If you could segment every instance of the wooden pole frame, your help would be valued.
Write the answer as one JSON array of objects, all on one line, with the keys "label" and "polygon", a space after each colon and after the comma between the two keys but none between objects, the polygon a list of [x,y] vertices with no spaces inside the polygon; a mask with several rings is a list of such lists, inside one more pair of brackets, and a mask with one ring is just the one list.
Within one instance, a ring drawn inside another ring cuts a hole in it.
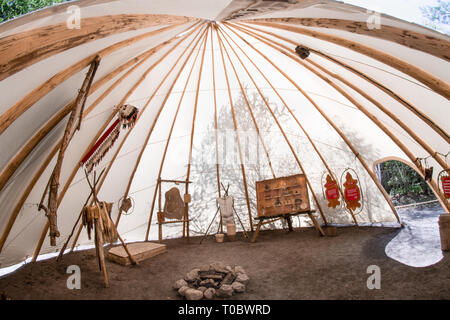
[{"label": "wooden pole frame", "polygon": [[[41,140],[69,114],[76,99],[74,99],[54,115],[45,123],[40,128],[21,148],[9,161],[0,173],[0,192],[4,187],[4,186],[30,153],[31,153]],[[143,53],[123,64],[100,79],[92,84],[89,94],[90,96],[110,80],[123,71],[132,66],[129,70],[104,91],[100,97],[85,110],[87,111],[83,113],[83,117],[86,117],[110,92],[126,78],[138,67],[165,46],[173,42],[178,37],[172,37],[172,38]],[[187,30],[198,24],[188,27]]]},{"label": "wooden pole frame", "polygon": [[[105,179],[116,159],[121,149],[134,127],[134,125],[127,133],[120,144],[107,168],[105,176],[103,180],[99,184],[99,190],[101,187]],[[189,32],[183,36],[183,39],[179,42],[172,48],[159,60],[151,67],[152,69],[158,64],[179,45],[188,38],[191,34],[201,26],[197,26]],[[71,252],[73,251],[76,245],[80,233],[82,228],[81,224],[72,244]],[[138,82],[121,101],[125,101],[132,91],[134,91],[137,86],[140,82]],[[200,31],[188,45],[188,47],[194,42],[196,37],[202,32]],[[136,123],[138,122],[145,109],[143,109],[138,116]],[[183,56],[187,49],[180,55],[180,57],[177,61]],[[154,93],[155,95],[157,90],[156,89]]]},{"label": "wooden pole frame", "polygon": [[[318,208],[325,225],[329,225],[315,193],[310,182],[302,164],[296,153],[279,121],[276,116],[262,92],[254,79],[242,61],[239,57],[234,50],[230,44],[230,47],[233,51],[243,67],[246,71],[263,100],[271,115],[278,126],[294,157],[301,170],[305,176],[306,181],[309,187],[314,200]],[[282,98],[276,90],[268,79],[255,63],[247,56],[241,47],[237,45],[231,37],[223,30],[220,27],[219,29],[229,37],[244,54],[268,83],[281,99],[286,106],[286,104]]]},{"label": "wooden pole frame", "polygon": [[[201,81],[205,54],[206,48],[206,43],[208,32],[205,38],[205,45],[203,49],[202,56],[200,64],[199,76],[198,76],[194,107],[193,114],[191,131],[190,140],[190,144],[188,160],[186,176],[186,181],[190,180],[191,167],[192,157],[192,153],[194,137],[195,129],[195,122],[197,113],[199,92]],[[185,203],[185,214],[184,218],[185,222],[183,222],[183,238],[185,235],[186,230],[187,241],[190,242],[189,218],[189,203]],[[189,185],[188,182],[185,186],[185,197],[189,195]],[[149,223],[149,228],[151,223],[151,217]],[[209,33],[210,26],[209,24],[208,31]],[[151,215],[154,213],[152,211]],[[145,236],[148,237],[148,234]]]},{"label": "wooden pole frame", "polygon": [[450,61],[450,57],[446,54],[450,51],[450,42],[440,38],[425,34],[384,24],[377,28],[369,28],[366,21],[357,21],[341,19],[319,18],[305,18],[290,17],[286,18],[260,18],[244,20],[241,21],[251,23],[252,21],[259,22],[269,22],[284,23],[294,25],[299,25],[309,27],[315,27],[346,31],[349,32],[374,37],[393,42],[406,46],[410,48],[424,52],[445,60]]},{"label": "wooden pole frame", "polygon": [[[311,52],[312,52],[352,72],[352,73],[376,86],[404,106],[417,117],[421,120],[443,138],[446,142],[450,143],[450,138],[447,132],[436,124],[432,120],[416,107],[412,105],[403,98],[399,96],[391,90],[382,85],[363,73],[340,61],[315,49],[309,48]],[[442,160],[442,158],[436,156],[436,152],[403,123],[401,120],[386,108],[379,108],[401,126],[404,130],[432,156],[433,156],[440,165],[445,168],[446,164]],[[292,40],[267,31],[262,30],[249,26],[245,26],[248,28],[271,36],[296,46],[296,42]],[[336,76],[344,83],[350,83],[337,74],[333,74]],[[275,42],[259,34],[256,35],[270,42],[276,43]],[[279,46],[285,48],[289,53],[292,50],[281,44],[275,43]],[[305,60],[311,62],[311,59]]]},{"label": "wooden pole frame", "polygon": [[[167,152],[170,142],[173,131],[183,99],[193,71],[199,55],[201,50],[199,48],[195,57],[191,68],[187,77],[186,82],[181,95],[179,101],[169,132],[167,140],[165,146],[160,164],[157,181],[158,182],[153,195],[152,205],[150,211],[150,215],[152,215],[154,208],[157,194],[159,190],[159,209],[161,206],[161,184],[162,180],[161,179],[161,175]],[[205,36],[204,40],[204,44],[206,47],[206,42],[207,36]]]},{"label": "wooden pole frame", "polygon": [[[401,223],[401,221],[395,208],[389,196],[384,189],[378,179],[353,145],[339,128],[326,114],[304,90],[283,71],[274,63],[261,52],[244,39],[233,30],[234,33],[238,35],[241,39],[251,47],[269,62],[273,66],[288,80],[293,84],[304,97],[308,99],[315,108],[322,116],[334,129],[344,141],[360,162],[380,191],[396,217],[398,222]],[[224,24],[228,27],[230,25],[239,30],[243,29],[227,23]]]},{"label": "wooden pole frame", "polygon": [[[267,148],[262,137],[254,115],[252,109],[248,100],[241,82],[239,78],[238,74],[227,50],[220,37],[219,35],[218,39],[220,44],[221,43],[222,44],[224,51],[231,65],[239,85],[244,98],[246,104],[249,111],[256,130],[256,131],[261,142],[265,153],[267,158],[268,164],[270,168],[273,178],[277,178],[276,177],[272,164]],[[220,31],[219,27],[218,30]],[[228,41],[227,42],[229,45]]]},{"label": "wooden pole frame", "polygon": [[[228,94],[234,127],[238,149],[240,161],[241,170],[243,178],[244,189],[245,193],[247,206],[250,226],[252,233],[254,230],[253,222],[250,203],[248,192],[247,181],[246,179],[245,168],[243,161],[238,128],[236,119],[231,91],[224,57],[222,47],[221,41],[219,41],[219,45],[224,71],[227,87]],[[216,25],[216,34],[219,39],[218,29]]]},{"label": "wooden pole frame", "polygon": [[60,84],[89,65],[96,56],[102,58],[120,49],[133,44],[148,37],[150,37],[182,25],[186,23],[181,23],[179,24],[173,25],[156,30],[118,42],[91,55],[63,70],[53,76],[27,94],[6,111],[0,115],[0,134],[4,132],[9,126],[12,123],[39,100]]},{"label": "wooden pole frame", "polygon": [[[53,158],[60,146],[62,138],[55,146],[49,154],[44,162],[34,176],[32,180],[28,185],[14,209],[11,215],[7,225],[0,239],[0,253],[8,237],[14,223],[20,211],[28,196],[32,190],[47,166]],[[176,46],[184,40],[182,40],[167,52],[163,57],[167,56]],[[176,39],[176,37],[174,37],[163,44],[165,45]],[[76,239],[78,239],[79,234],[81,231],[81,227],[77,233]],[[199,27],[196,27],[189,33],[186,36],[193,32]],[[73,173],[69,180],[71,181],[75,175]],[[89,111],[89,107],[85,112],[85,114]],[[195,27],[193,25],[187,29]],[[93,86],[94,88],[96,84],[94,82]],[[163,60],[159,59],[158,63]],[[128,135],[130,131],[126,134]],[[153,64],[156,65],[157,63]],[[72,249],[73,252],[73,246]]]},{"label": "wooden pole frame", "polygon": [[[387,135],[394,141],[397,145],[410,159],[415,165],[422,178],[424,178],[424,169],[417,163],[418,159],[387,127],[365,108],[362,104],[357,101],[341,87],[327,77],[321,74],[290,52],[291,50],[282,44],[251,32],[248,32],[267,45],[294,60],[308,70],[331,86],[353,104]],[[429,146],[402,122],[399,118],[394,115],[384,106],[359,88],[337,74],[332,73],[315,62],[310,59],[303,60],[327,74],[339,80],[362,96],[368,100],[389,116],[417,142],[431,154],[437,154],[435,150],[429,151]],[[427,182],[447,212],[449,211],[448,206],[435,181],[427,181]],[[446,162],[438,161],[439,165],[444,165],[443,169],[448,169]],[[286,50],[284,51],[274,46],[274,44]]]},{"label": "wooden pole frame", "polygon": [[268,22],[258,22],[252,21],[251,24],[275,28],[309,36],[345,47],[379,61],[396,69],[416,79],[437,93],[450,100],[450,84],[418,67],[415,66],[405,61],[380,50],[344,38],[305,28]]},{"label": "wooden pole frame", "polygon": [[[156,125],[158,119],[165,106],[168,99],[180,75],[184,69],[188,60],[194,51],[196,46],[200,41],[206,31],[206,27],[205,29],[197,40],[180,69],[178,73],[163,101],[153,121],[140,152],[137,159],[128,183],[124,196],[125,199],[127,196],[136,172],[143,154],[147,146],[149,140]],[[146,107],[153,98],[156,93],[165,81],[170,73],[175,68],[176,64],[174,64],[172,68],[160,84],[158,88],[154,93],[149,99],[146,104]],[[120,220],[121,214],[120,210],[116,222],[116,227]],[[187,51],[188,47],[186,49],[183,54]]]},{"label": "wooden pole frame", "polygon": [[[118,111],[115,110],[99,131],[96,136],[91,142],[91,143],[84,153],[80,160],[81,161],[86,153],[90,150],[106,127],[114,117]],[[48,228],[48,223],[44,228],[34,254],[32,262],[36,261],[37,257],[39,253]],[[62,193],[59,199],[60,203],[76,173],[79,169],[79,167],[75,167],[73,170],[71,175],[66,183]],[[149,70],[153,70],[154,67],[164,60],[164,58],[188,36],[188,34],[184,36],[183,40],[179,42],[173,47],[162,57],[149,68]],[[124,102],[132,93],[140,83],[142,81],[142,77],[141,80],[136,83],[128,92],[122,100],[120,105],[124,103]],[[99,184],[99,190],[107,175],[111,166],[110,166],[105,173],[102,180]],[[114,156],[114,160],[118,153],[118,152]]]}]

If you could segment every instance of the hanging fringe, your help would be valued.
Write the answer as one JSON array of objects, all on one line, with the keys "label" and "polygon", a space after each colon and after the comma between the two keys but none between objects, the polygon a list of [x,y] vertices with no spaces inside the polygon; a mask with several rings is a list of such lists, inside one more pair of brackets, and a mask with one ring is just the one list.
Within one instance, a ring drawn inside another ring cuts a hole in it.
[{"label": "hanging fringe", "polygon": [[100,202],[98,207],[97,205],[89,206],[84,207],[82,216],[82,220],[83,226],[85,226],[87,231],[89,240],[91,240],[91,233],[95,223],[94,219],[98,219],[100,228],[103,236],[104,241],[112,244],[118,240],[118,234],[116,229],[114,223],[110,217],[111,208],[113,204],[105,202]]},{"label": "hanging fringe", "polygon": [[133,126],[137,120],[138,110],[136,107],[129,105],[124,105],[119,109],[118,114],[118,118],[108,129],[100,138],[94,146],[86,155],[81,162],[85,167],[87,172],[89,173],[97,166],[112,147],[117,140],[120,134],[120,128],[127,129]]}]

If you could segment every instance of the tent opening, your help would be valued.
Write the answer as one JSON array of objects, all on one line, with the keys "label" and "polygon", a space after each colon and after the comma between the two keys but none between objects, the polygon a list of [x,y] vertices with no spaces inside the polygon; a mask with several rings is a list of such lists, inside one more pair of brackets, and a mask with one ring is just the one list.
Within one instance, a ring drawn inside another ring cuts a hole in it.
[{"label": "tent opening", "polygon": [[391,258],[409,266],[418,267],[424,267],[435,264],[443,258],[441,246],[438,221],[440,215],[445,212],[434,194],[424,179],[410,166],[402,161],[394,160],[386,160],[375,165],[375,170],[380,181],[386,191],[390,196],[405,227],[399,232],[397,236],[388,243],[385,249],[386,254]]}]

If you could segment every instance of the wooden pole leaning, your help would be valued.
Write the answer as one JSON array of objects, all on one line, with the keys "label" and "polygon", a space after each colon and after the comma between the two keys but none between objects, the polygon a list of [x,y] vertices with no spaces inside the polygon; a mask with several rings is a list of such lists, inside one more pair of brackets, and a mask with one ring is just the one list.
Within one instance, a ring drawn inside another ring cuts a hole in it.
[{"label": "wooden pole leaning", "polygon": [[[243,67],[246,71],[260,95],[264,102],[269,112],[273,118],[279,128],[295,159],[301,170],[305,175],[306,181],[310,190],[314,200],[326,226],[328,223],[320,204],[309,180],[305,170],[299,158],[295,151],[278,119],[269,104],[267,100],[246,67],[245,66],[242,61],[231,46],[230,46]],[[281,99],[284,102],[282,98],[265,75],[260,69],[246,54],[232,39],[229,35],[222,30],[236,45],[244,54],[268,83]]]},{"label": "wooden pole leaning", "polygon": [[[91,84],[101,59],[97,56],[92,63],[90,68],[85,78],[75,103],[64,132],[62,141],[55,166],[50,177],[48,203],[48,211],[46,210],[46,215],[48,219],[50,228],[50,243],[52,246],[56,246],[56,237],[61,236],[57,226],[58,191],[59,185],[59,180],[65,153],[76,129],[80,129],[81,123],[75,123],[82,120],[82,114],[89,90]],[[42,207],[42,203],[39,208],[39,211]]]},{"label": "wooden pole leaning", "polygon": [[[382,186],[378,179],[369,167],[366,162],[362,157],[357,150],[350,141],[340,129],[326,114],[304,90],[283,71],[274,63],[261,52],[244,39],[239,35],[238,36],[242,39],[265,59],[280,72],[283,76],[293,84],[304,97],[308,99],[315,108],[322,116],[341,137],[360,162],[380,191],[397,219],[398,222],[401,223],[400,219],[394,206],[391,199]],[[232,25],[232,27],[242,30],[242,28]],[[227,26],[231,24],[226,23]],[[232,31],[236,34],[238,33]]]},{"label": "wooden pole leaning", "polygon": [[[227,85],[228,96],[231,110],[234,128],[238,150],[243,181],[246,200],[248,212],[250,227],[252,233],[254,229],[253,225],[251,209],[249,197],[246,177],[245,168],[243,160],[241,147],[239,134],[238,129],[238,125],[236,119],[235,113],[229,80],[228,76],[224,57],[222,48],[222,44],[223,43],[219,42],[219,47],[222,59],[225,77]],[[216,26],[216,33],[219,38],[218,30]]]}]

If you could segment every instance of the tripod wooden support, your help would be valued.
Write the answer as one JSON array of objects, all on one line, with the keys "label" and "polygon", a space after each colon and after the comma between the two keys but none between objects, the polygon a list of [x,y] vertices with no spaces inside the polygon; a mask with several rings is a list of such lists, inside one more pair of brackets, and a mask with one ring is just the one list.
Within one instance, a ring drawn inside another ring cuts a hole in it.
[{"label": "tripod wooden support", "polygon": [[[217,205],[217,209],[215,214],[205,233],[200,242],[200,244],[202,243],[204,239],[208,234],[210,228],[212,224],[215,220],[217,215],[220,211],[220,209],[219,205]],[[234,207],[234,203],[232,207],[234,213],[238,219],[239,222],[243,230],[243,235],[244,233],[245,238],[249,238],[249,237],[241,220]],[[228,191],[230,186],[229,183],[226,189],[222,183],[221,184],[222,188],[225,190],[224,197],[228,196]],[[218,229],[217,233],[220,230],[222,230],[222,222],[223,220],[221,212],[220,215],[220,221]]]},{"label": "tripod wooden support", "polygon": [[[94,239],[97,257],[100,271],[102,271],[105,283],[105,287],[109,287],[109,281],[106,268],[105,261],[105,257],[103,248],[104,244],[103,233],[104,227],[102,219],[100,215],[100,211],[102,205],[98,199],[96,191],[96,186],[99,179],[96,179],[96,174],[94,171],[94,180],[92,185],[90,181],[88,175],[86,171],[84,171],[89,186],[91,190],[91,194],[93,195],[93,201],[98,210],[95,211],[94,220],[94,230],[95,232]],[[115,231],[132,264],[138,265],[139,264],[133,257],[124,241],[119,234],[114,223],[109,224]]]},{"label": "tripod wooden support", "polygon": [[162,183],[173,183],[177,185],[181,183],[185,185],[185,191],[187,190],[187,185],[193,182],[186,180],[176,180],[158,179],[157,183],[158,201],[158,211],[157,215],[158,221],[158,233],[159,243],[163,242],[162,241],[162,226],[165,224],[179,223],[183,223],[183,237],[187,236],[188,243],[190,238],[189,225],[189,221],[188,205],[191,199],[189,194],[185,192],[183,202],[185,207],[183,219],[177,220],[173,220],[165,221],[164,217],[164,213],[162,207],[162,192],[161,187]]}]

